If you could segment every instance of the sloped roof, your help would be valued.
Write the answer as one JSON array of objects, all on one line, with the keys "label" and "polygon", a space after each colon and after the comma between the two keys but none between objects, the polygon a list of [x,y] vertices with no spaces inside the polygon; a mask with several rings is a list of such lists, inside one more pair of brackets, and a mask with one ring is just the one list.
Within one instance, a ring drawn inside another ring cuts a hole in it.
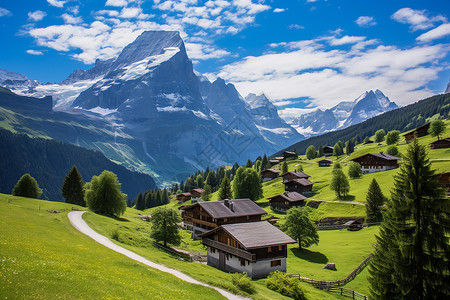
[{"label": "sloped roof", "polygon": [[403,136],[406,136],[411,134],[417,131],[422,130],[428,130],[429,127],[431,123],[427,123],[423,125],[412,130],[407,132],[408,133],[403,134]]},{"label": "sloped roof", "polygon": [[190,197],[192,195],[188,192],[184,192],[186,193],[181,193],[176,195],[177,197],[180,196]]},{"label": "sloped roof", "polygon": [[369,155],[372,156],[378,157],[382,159],[389,160],[400,160],[400,158],[395,156],[390,155],[385,153],[369,153],[365,154],[356,158],[352,159],[352,161],[354,161]]},{"label": "sloped roof", "polygon": [[260,221],[258,222],[240,223],[223,225],[203,235],[206,236],[215,231],[222,228],[240,243],[244,248],[249,249],[288,244],[296,243],[297,242],[277,228],[266,221]]},{"label": "sloped roof", "polygon": [[293,155],[297,155],[295,152],[291,151],[284,151],[283,154],[285,153],[288,154]]},{"label": "sloped roof", "polygon": [[191,192],[196,192],[200,194],[204,193],[205,191],[203,189],[199,188],[195,189],[192,189]]},{"label": "sloped roof", "polygon": [[435,141],[430,143],[430,144],[434,144],[445,141],[448,142],[450,142],[450,138],[446,138],[438,140]]},{"label": "sloped roof", "polygon": [[293,179],[285,182],[285,184],[287,183],[294,182],[299,184],[303,186],[306,186],[313,185],[313,182],[312,182],[307,179],[303,178],[298,178],[300,179]]},{"label": "sloped roof", "polygon": [[280,176],[284,176],[283,177],[289,174],[293,175],[298,178],[307,178],[311,177],[311,176],[303,172],[288,172],[283,174]]},{"label": "sloped roof", "polygon": [[260,207],[250,199],[246,198],[247,199],[237,199],[227,200],[233,203],[233,211],[230,207],[225,205],[225,200],[200,202],[186,207],[184,210],[188,209],[197,205],[201,207],[213,218],[225,218],[255,215],[263,215],[268,213]]},{"label": "sloped roof", "polygon": [[334,161],[327,159],[323,159],[319,161],[317,162],[319,163],[334,163]]},{"label": "sloped roof", "polygon": [[281,197],[290,202],[293,202],[302,201],[308,198],[306,198],[306,197],[301,194],[297,192],[284,192],[286,193],[275,195],[277,196],[270,197],[267,199],[273,199],[277,197]]},{"label": "sloped roof", "polygon": [[264,169],[266,170],[262,170],[261,173],[265,172],[269,172],[277,174],[281,172],[280,170],[274,169]]}]

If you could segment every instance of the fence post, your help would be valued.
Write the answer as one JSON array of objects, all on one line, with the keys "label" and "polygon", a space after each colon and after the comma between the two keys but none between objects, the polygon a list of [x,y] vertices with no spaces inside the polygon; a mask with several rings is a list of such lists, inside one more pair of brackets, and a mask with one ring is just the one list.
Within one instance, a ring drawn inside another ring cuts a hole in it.
[{"label": "fence post", "polygon": [[352,296],[353,300],[355,299],[355,291],[352,291]]}]

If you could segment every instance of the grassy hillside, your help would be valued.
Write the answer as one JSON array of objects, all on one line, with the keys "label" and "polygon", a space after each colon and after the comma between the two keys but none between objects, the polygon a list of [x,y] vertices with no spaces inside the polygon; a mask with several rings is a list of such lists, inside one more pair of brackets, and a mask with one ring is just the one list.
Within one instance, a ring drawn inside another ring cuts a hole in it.
[{"label": "grassy hillside", "polygon": [[447,118],[450,110],[450,94],[441,94],[417,102],[401,108],[387,112],[356,125],[340,130],[328,133],[301,141],[276,153],[272,156],[277,156],[284,151],[296,149],[297,153],[304,154],[309,145],[314,145],[315,147],[329,145],[333,146],[338,140],[344,142],[358,135],[362,138],[373,135],[379,129],[384,129],[385,131],[396,130],[404,131],[411,130],[423,124],[425,120],[434,118],[437,114]]},{"label": "grassy hillside", "polygon": [[71,209],[72,205],[0,194],[0,294],[3,299],[77,299],[81,298],[92,299],[137,299],[141,298],[164,299],[224,299],[219,293],[209,288],[187,283],[173,276],[153,269],[138,263],[99,244],[76,230],[69,222],[67,214]]}]

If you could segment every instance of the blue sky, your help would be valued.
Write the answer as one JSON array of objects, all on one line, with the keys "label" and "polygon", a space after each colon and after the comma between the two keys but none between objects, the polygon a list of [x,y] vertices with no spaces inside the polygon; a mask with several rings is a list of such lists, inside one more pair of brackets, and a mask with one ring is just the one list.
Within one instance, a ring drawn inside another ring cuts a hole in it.
[{"label": "blue sky", "polygon": [[61,82],[76,68],[89,69],[96,59],[106,59],[116,56],[124,46],[131,42],[144,30],[177,30],[181,32],[196,70],[214,79],[217,75],[235,84],[243,96],[250,92],[259,93],[263,92],[280,108],[282,115],[295,115],[316,107],[328,108],[343,100],[353,100],[366,90],[378,88],[401,106],[443,91],[450,77],[449,61],[450,43],[450,1],[444,0],[417,1],[389,0],[366,1],[360,0],[235,0],[231,1],[169,0],[146,1],[134,0],[25,0],[21,1],[1,1],[0,6],[0,29],[3,45],[0,49],[0,68],[20,73],[42,82]]}]

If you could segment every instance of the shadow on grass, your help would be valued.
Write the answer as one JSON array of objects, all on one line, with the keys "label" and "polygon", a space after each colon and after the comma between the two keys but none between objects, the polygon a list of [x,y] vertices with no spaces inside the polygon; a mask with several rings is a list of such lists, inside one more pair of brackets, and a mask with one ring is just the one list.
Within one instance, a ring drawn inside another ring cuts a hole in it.
[{"label": "shadow on grass", "polygon": [[299,258],[303,259],[310,262],[315,263],[323,264],[328,263],[328,259],[327,256],[320,252],[313,252],[309,250],[305,249],[301,250],[297,248],[290,249],[296,257]]},{"label": "shadow on grass", "polygon": [[124,222],[131,222],[128,219],[120,217],[113,215],[101,213],[96,213],[105,217],[107,217],[113,219],[117,221]]},{"label": "shadow on grass", "polygon": [[348,195],[342,198],[336,198],[337,200],[344,201],[353,201],[357,198],[353,195]]}]

